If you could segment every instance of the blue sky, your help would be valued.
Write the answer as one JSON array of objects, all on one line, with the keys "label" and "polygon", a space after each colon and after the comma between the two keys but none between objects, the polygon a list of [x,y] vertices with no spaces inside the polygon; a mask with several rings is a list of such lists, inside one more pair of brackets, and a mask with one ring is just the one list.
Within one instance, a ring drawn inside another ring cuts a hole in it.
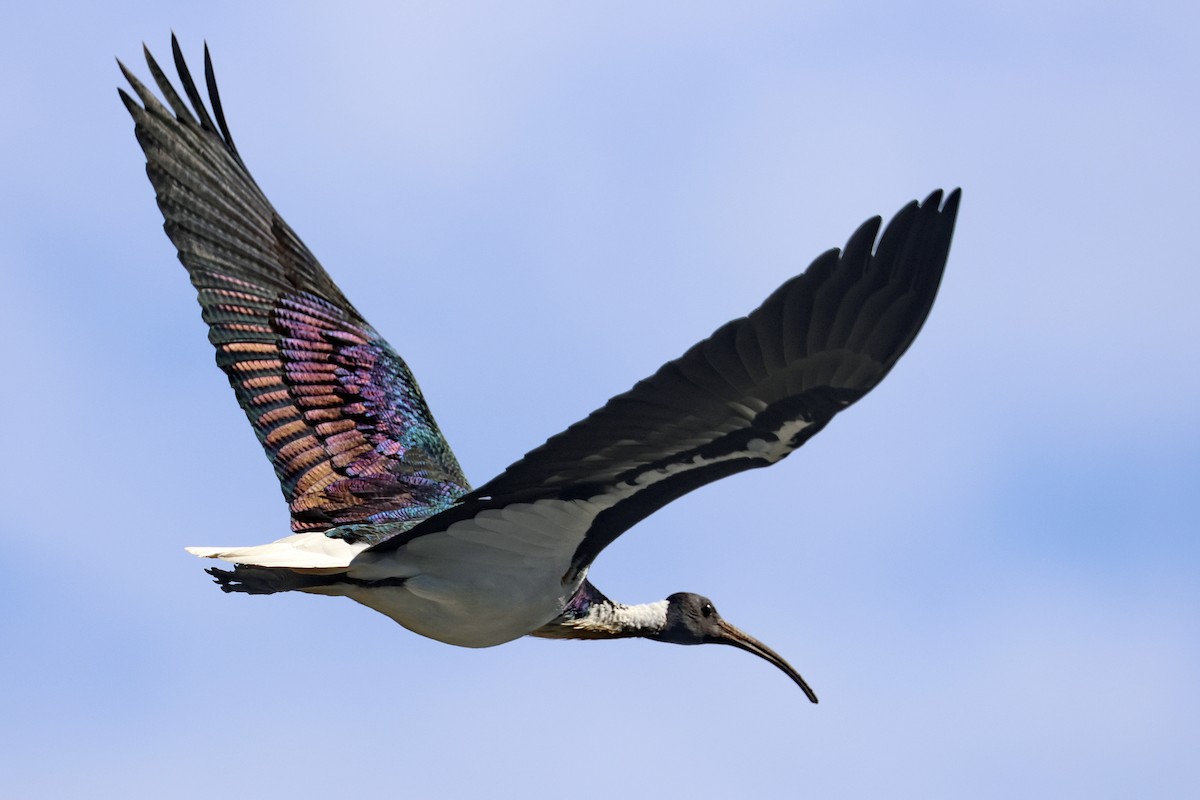
[{"label": "blue sky", "polygon": [[[5,108],[0,277],[4,437],[0,774],[10,796],[157,797],[370,795],[527,797],[1065,797],[1189,796],[1200,790],[1200,544],[1200,369],[1199,273],[1195,253],[1200,12],[1190,3],[917,3],[441,4],[38,3],[0,12]],[[626,534],[597,561],[592,578],[612,598],[639,603],[685,589],[711,595],[725,616],[787,656],[823,698],[815,708],[780,673],[734,649],[526,640],[479,652],[429,642],[354,604],[321,597],[223,597],[183,546],[261,543],[286,533],[287,516],[271,471],[212,359],[192,291],[166,237],[117,86],[116,55],[145,78],[141,41],[167,62],[172,28],[196,67],[209,40],[233,134],[259,184],[362,311],[407,359],[470,478],[478,483],[764,297],[863,221],[941,186],[965,192],[944,290],[920,339],[882,386],[781,466],[728,479],[679,501]]]}]

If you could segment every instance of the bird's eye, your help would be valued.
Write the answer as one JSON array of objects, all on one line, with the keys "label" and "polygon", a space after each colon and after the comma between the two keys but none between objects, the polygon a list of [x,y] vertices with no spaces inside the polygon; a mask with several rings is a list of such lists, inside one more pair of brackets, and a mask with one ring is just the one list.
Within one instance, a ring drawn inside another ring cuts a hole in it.
[{"label": "bird's eye", "polygon": [[702,607],[701,611],[704,617],[711,617],[714,612],[714,609],[711,603],[705,603]]}]

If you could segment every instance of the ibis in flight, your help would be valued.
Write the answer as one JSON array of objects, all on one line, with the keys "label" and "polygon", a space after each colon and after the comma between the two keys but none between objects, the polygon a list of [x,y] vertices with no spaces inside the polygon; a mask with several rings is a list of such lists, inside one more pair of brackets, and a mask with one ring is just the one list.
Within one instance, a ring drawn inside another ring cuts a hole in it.
[{"label": "ibis in flight", "polygon": [[725,476],[781,461],[879,383],[914,340],[931,309],[946,262],[960,195],[938,191],[901,209],[882,231],[878,216],[858,227],[842,250],[828,250],[745,317],[734,320],[480,486],[471,488],[404,361],[356,309],[260,190],[230,136],[206,45],[205,70],[209,110],[172,36],[172,49],[183,97],[147,50],[147,64],[163,102],[121,64],[135,97],[118,90],[133,120],[168,235],[195,288],[217,360],[275,470],[290,510],[291,534],[258,547],[189,547],[193,554],[233,563],[232,570],[209,569],[223,591],[259,594],[293,591],[352,598],[419,634],[461,647],[489,647],[524,636],[572,639],[640,637],[673,644],[730,644],[771,662],[817,701],[801,675],[773,650],[724,620],[704,596],[681,591],[655,603],[628,605],[610,600],[589,581],[589,566],[620,534],[674,499]]}]

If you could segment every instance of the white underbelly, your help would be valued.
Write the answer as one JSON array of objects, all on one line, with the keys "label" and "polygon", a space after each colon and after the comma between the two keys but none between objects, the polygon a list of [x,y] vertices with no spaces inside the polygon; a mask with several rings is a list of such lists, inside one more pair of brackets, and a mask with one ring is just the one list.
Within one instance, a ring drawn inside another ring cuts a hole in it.
[{"label": "white underbelly", "polygon": [[519,638],[558,617],[570,594],[561,590],[538,597],[516,596],[510,592],[492,592],[474,591],[460,586],[448,586],[443,582],[427,576],[415,576],[400,586],[368,587],[351,587],[345,591],[346,596],[391,618],[411,631],[445,643],[467,647],[490,647]]},{"label": "white underbelly", "polygon": [[579,524],[595,516],[597,507],[586,501],[545,500],[488,511],[453,525],[444,532],[420,537],[393,551],[365,551],[352,560],[347,576],[360,581],[390,580],[393,585],[345,586],[341,593],[386,615],[416,633],[451,644],[469,647],[489,647],[522,637],[557,617],[583,581],[582,573],[563,581],[587,524]]}]

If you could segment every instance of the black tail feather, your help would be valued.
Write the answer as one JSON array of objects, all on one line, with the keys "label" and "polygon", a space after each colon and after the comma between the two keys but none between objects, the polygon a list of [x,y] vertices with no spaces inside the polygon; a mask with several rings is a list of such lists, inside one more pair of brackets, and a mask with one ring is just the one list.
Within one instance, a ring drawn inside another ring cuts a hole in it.
[{"label": "black tail feather", "polygon": [[225,570],[214,567],[205,569],[224,592],[238,592],[259,595],[271,594],[332,585],[343,581],[344,575],[339,574],[327,575],[318,575],[299,573],[289,569],[273,568],[236,564],[233,570]]}]

